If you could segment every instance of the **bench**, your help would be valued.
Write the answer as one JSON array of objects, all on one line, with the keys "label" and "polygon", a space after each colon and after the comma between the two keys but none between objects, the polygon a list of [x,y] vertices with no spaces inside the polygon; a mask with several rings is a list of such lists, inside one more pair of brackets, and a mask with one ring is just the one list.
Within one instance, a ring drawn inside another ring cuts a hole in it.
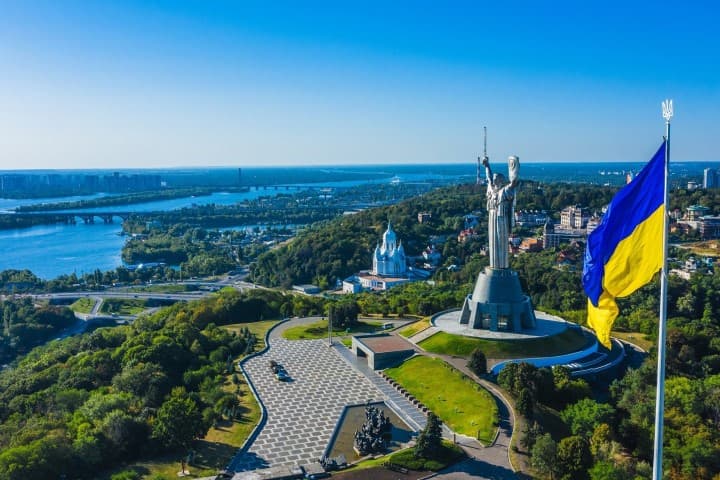
[{"label": "bench", "polygon": [[384,461],[383,466],[389,470],[390,470],[404,474],[408,474],[408,469],[396,464],[389,462],[385,462]]}]

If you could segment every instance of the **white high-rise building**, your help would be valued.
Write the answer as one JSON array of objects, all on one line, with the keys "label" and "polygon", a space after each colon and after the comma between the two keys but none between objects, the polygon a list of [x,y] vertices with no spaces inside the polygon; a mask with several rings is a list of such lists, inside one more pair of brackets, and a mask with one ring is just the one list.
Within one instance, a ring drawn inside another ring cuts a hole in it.
[{"label": "white high-rise building", "polygon": [[711,168],[704,169],[703,182],[703,188],[707,189],[710,188],[718,188],[718,170]]}]

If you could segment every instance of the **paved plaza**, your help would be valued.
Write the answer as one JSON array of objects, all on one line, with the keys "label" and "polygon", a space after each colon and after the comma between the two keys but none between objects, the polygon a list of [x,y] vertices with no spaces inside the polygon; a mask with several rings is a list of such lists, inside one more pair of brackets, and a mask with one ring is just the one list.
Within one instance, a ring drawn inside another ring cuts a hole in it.
[{"label": "paved plaza", "polygon": [[[334,348],[329,348],[325,340],[290,341],[275,337],[271,341],[271,348],[264,354],[250,359],[244,366],[267,410],[267,421],[257,437],[248,450],[235,458],[231,464],[232,470],[242,471],[279,466],[294,466],[317,461],[323,454],[345,405],[383,400],[383,395],[369,380],[338,355]],[[272,359],[283,365],[291,378],[290,382],[279,382],[269,367]]]},{"label": "paved plaza", "polygon": [[[459,309],[442,313],[434,317],[432,321],[433,327],[438,330],[453,334],[496,340],[524,340],[541,337],[546,337],[560,334],[568,328],[568,322],[559,317],[535,310],[536,320],[536,327],[532,329],[524,329],[520,332],[498,331],[493,331],[486,329],[474,329],[459,323],[460,315],[461,311]],[[420,341],[413,338],[415,342]]]}]

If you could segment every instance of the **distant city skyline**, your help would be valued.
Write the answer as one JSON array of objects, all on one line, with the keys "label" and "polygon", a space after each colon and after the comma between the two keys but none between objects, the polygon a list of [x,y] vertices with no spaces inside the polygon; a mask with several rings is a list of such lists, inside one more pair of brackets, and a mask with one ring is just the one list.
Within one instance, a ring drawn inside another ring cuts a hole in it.
[{"label": "distant city skyline", "polygon": [[368,2],[361,5],[342,2],[279,2],[63,1],[28,1],[3,3],[0,30],[0,169],[84,169],[428,163],[472,163],[482,152],[482,126],[488,126],[488,153],[492,162],[504,162],[508,155],[519,155],[522,162],[648,161],[660,143],[664,131],[659,102],[668,97],[675,101],[672,152],[673,161],[720,161],[714,142],[720,135],[720,37],[716,32],[720,8],[711,2],[605,2],[596,6],[574,2],[514,2],[508,6],[477,2]]}]

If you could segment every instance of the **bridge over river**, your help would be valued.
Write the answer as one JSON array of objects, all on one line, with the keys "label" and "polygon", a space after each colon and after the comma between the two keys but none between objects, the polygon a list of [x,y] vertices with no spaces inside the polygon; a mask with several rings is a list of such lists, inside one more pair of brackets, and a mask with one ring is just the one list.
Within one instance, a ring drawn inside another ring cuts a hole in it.
[{"label": "bridge over river", "polygon": [[[75,224],[79,219],[86,224],[94,224],[98,218],[106,224],[112,224],[116,218],[124,221],[133,215],[140,215],[147,217],[169,215],[180,210],[148,211],[141,210],[135,211],[96,210],[56,211],[19,212],[7,214],[19,219],[24,218],[34,218],[43,219],[45,223]],[[270,212],[276,212],[284,214],[302,211],[327,211],[338,213],[355,208],[353,204],[340,204],[336,205],[316,205],[288,207],[245,208],[239,207],[236,212],[242,214],[266,214]]]},{"label": "bridge over river", "polygon": [[[122,211],[85,211],[63,212],[54,212],[46,211],[44,212],[19,212],[10,214],[17,218],[41,218],[47,220],[47,223],[53,223],[76,224],[78,218],[88,224],[94,224],[97,217],[107,224],[113,223],[116,217],[124,221],[132,215],[140,212]],[[151,214],[155,212],[141,212],[145,214]]]}]

